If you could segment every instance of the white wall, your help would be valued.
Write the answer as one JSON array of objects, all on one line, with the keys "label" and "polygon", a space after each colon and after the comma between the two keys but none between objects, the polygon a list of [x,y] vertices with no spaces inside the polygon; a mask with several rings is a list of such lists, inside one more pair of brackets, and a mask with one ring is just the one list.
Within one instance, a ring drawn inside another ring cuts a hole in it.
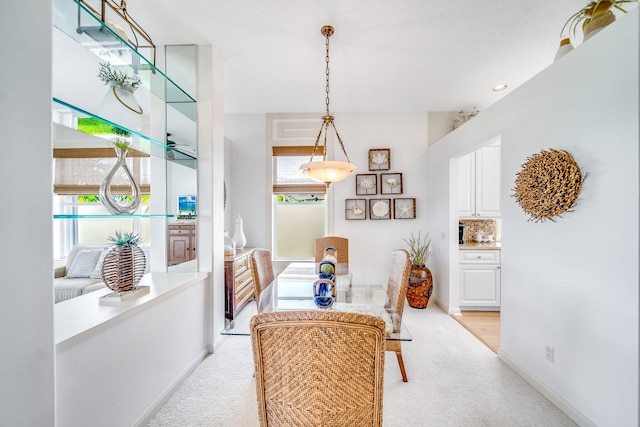
[{"label": "white wall", "polygon": [[0,262],[2,297],[0,301],[0,337],[2,344],[0,355],[0,418],[3,425],[23,425],[42,426],[54,424],[54,374],[52,260],[53,247],[52,236],[51,92],[52,42],[51,27],[52,3],[28,0],[5,5],[0,16],[0,55],[4,64],[0,67],[0,80],[5,82],[0,89],[0,113],[5,153],[0,168],[0,190],[5,215],[0,228],[4,243],[0,252]]},{"label": "white wall", "polygon": [[[58,426],[99,427],[145,425],[148,420],[207,353],[206,325],[203,321],[207,312],[207,281],[202,280],[193,284],[184,286],[167,298],[161,297],[159,302],[150,302],[142,309],[137,307],[133,316],[128,312],[111,320],[108,327],[97,327],[80,337],[76,337],[57,345],[56,360],[56,422]],[[79,297],[97,305],[98,296],[87,295]],[[81,310],[80,301],[76,301],[75,310]]]},{"label": "white wall", "polygon": [[270,208],[270,198],[266,191],[267,176],[267,161],[271,154],[267,152],[266,137],[266,116],[262,114],[228,114],[224,116],[225,122],[225,136],[232,147],[230,163],[225,163],[225,169],[230,168],[231,182],[227,187],[229,204],[225,221],[225,229],[229,232],[229,236],[233,238],[235,219],[239,214],[243,219],[243,225],[244,233],[247,239],[246,247],[266,247],[270,228],[267,219]]},{"label": "white wall", "polygon": [[[447,239],[439,241],[434,276],[441,279],[448,275],[450,262],[455,269],[457,250],[455,217],[444,209],[449,205],[449,159],[497,135],[502,138],[502,213],[503,217],[501,357],[581,425],[638,426],[638,179],[638,116],[638,41],[639,15],[637,9],[629,13],[466,124],[442,139],[429,150],[429,213],[431,231],[447,233]],[[511,197],[514,179],[527,157],[549,147],[570,151],[587,176],[576,209],[553,222],[531,223]],[[555,364],[545,360],[546,345],[555,347]],[[448,306],[448,295],[443,295],[441,302]],[[437,283],[444,291],[448,281]]]},{"label": "white wall", "polygon": [[[375,198],[356,196],[354,175],[342,182],[333,184],[333,209],[332,213],[333,233],[350,239],[350,262],[366,262],[374,266],[380,279],[386,281],[391,251],[404,246],[402,239],[408,237],[410,231],[427,230],[426,191],[427,113],[335,113],[335,123],[351,160],[358,168],[356,173],[369,173],[367,163],[368,150],[374,148],[391,148],[391,172],[403,172],[403,197],[415,197],[417,201],[417,220],[381,220],[345,221],[344,203],[346,198]],[[225,115],[225,136],[233,143],[231,200],[233,216],[241,215],[244,219],[244,230],[247,237],[247,246],[253,247],[257,246],[268,247],[270,225],[266,219],[271,205],[267,184],[271,179],[267,174],[267,162],[271,160],[266,145],[266,116],[259,114],[246,115]],[[344,155],[336,145],[333,149],[336,160],[344,160]],[[233,224],[226,218],[232,236]],[[390,198],[390,196],[377,194],[376,198]],[[318,126],[322,123],[318,114]]]},{"label": "white wall", "polygon": [[224,199],[223,195],[225,144],[224,140],[223,87],[224,65],[219,52],[210,45],[199,45],[197,49],[197,66],[198,86],[197,90],[198,178],[198,214],[196,231],[198,271],[210,272],[209,286],[210,293],[207,297],[210,309],[207,315],[209,351],[213,351],[213,346],[221,337],[220,332],[224,326],[225,288],[224,283]]}]

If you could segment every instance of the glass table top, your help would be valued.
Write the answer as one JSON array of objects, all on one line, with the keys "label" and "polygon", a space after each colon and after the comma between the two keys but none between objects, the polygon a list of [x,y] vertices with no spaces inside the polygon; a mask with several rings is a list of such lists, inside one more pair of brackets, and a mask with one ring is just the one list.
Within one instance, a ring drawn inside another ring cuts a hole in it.
[{"label": "glass table top", "polygon": [[[352,263],[350,264],[337,264],[336,269],[336,301],[329,310],[341,310],[376,315],[385,320],[388,340],[411,341],[411,335],[402,322],[400,317],[389,307],[387,293],[371,268],[363,264]],[[262,312],[296,310],[316,310],[320,309],[314,304],[313,283],[319,278],[316,272],[317,264],[310,262],[306,263],[296,262],[291,264],[277,276],[275,280],[263,290],[256,302],[251,302],[244,307],[233,321],[228,322],[221,334],[228,335],[249,335],[249,322],[255,313]]]}]

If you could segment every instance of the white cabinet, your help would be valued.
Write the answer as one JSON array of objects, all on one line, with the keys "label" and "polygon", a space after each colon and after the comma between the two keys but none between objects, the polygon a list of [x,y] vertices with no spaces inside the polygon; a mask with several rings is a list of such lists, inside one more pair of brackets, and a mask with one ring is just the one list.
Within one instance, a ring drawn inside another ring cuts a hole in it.
[{"label": "white cabinet", "polygon": [[458,216],[464,218],[494,218],[500,216],[500,143],[496,142],[459,158],[458,163]]},{"label": "white cabinet", "polygon": [[500,250],[481,250],[477,251],[467,250],[462,250],[460,253],[460,303],[459,305],[461,309],[492,309],[496,310],[500,308],[500,294],[501,290],[500,273]]}]

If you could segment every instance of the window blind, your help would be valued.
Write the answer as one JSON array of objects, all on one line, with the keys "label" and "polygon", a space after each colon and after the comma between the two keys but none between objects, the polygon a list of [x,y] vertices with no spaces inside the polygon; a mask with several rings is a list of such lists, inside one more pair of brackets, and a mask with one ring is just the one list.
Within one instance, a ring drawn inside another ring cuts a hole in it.
[{"label": "window blind", "polygon": [[[54,193],[60,195],[75,195],[98,194],[100,185],[105,177],[115,164],[115,150],[99,148],[95,149],[54,149]],[[136,182],[139,186],[142,194],[150,194],[150,160],[148,154],[132,150],[127,155],[126,163]],[[120,169],[112,181],[111,190],[113,194],[131,194],[128,177]]]},{"label": "window blind", "polygon": [[[310,161],[313,146],[272,146],[273,172],[272,181],[274,194],[299,194],[303,193],[316,194],[326,194],[326,185],[313,180],[302,173],[299,169],[300,165]],[[324,155],[324,146],[318,146],[313,160],[321,160]]]}]

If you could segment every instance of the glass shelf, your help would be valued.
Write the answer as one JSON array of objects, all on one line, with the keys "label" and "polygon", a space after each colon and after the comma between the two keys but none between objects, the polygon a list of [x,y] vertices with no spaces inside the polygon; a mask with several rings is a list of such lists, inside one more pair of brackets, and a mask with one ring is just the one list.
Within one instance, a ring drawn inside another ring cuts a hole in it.
[{"label": "glass shelf", "polygon": [[138,74],[142,81],[142,85],[155,95],[165,102],[173,105],[175,109],[195,122],[196,116],[196,100],[174,82],[126,40],[122,38],[111,28],[84,6],[75,0],[53,0],[53,25],[103,61],[111,63],[125,72]]},{"label": "glass shelf", "polygon": [[[196,155],[182,151],[176,148],[154,139],[142,133],[113,122],[57,98],[53,98],[53,121],[58,124],[64,126],[72,131],[79,132],[86,135],[90,135],[94,141],[97,139],[106,142],[102,147],[113,147],[112,142],[115,138],[122,138],[122,133],[125,132],[131,134],[125,138],[131,143],[132,149],[157,157],[193,168],[196,168]],[[77,122],[77,118],[93,118],[113,129],[104,131],[108,133],[103,133],[97,134],[85,132],[82,127],[78,127]],[[75,147],[80,146],[76,142]]]},{"label": "glass shelf", "polygon": [[150,219],[155,218],[174,218],[176,215],[168,214],[126,214],[120,215],[104,214],[84,215],[62,214],[54,214],[53,217],[55,219],[117,219],[140,218],[146,218]]}]

